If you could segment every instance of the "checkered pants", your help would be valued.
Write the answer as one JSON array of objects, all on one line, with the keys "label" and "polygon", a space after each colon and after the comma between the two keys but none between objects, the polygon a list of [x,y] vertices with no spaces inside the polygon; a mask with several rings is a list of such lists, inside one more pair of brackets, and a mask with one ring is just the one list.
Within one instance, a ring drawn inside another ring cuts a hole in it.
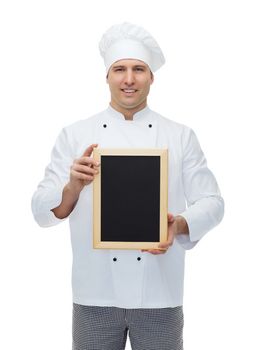
[{"label": "checkered pants", "polygon": [[86,306],[73,303],[73,350],[124,350],[128,332],[132,350],[183,350],[183,331],[184,319],[182,306],[171,308],[137,309],[127,309],[114,307]]}]

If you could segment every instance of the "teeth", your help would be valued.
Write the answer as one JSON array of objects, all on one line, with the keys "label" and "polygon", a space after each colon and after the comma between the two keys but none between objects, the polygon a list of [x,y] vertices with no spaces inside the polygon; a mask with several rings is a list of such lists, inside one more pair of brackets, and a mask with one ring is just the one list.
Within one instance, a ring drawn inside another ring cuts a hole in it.
[{"label": "teeth", "polygon": [[137,90],[129,90],[125,89],[122,91],[127,92],[131,93],[129,92],[135,92]]}]

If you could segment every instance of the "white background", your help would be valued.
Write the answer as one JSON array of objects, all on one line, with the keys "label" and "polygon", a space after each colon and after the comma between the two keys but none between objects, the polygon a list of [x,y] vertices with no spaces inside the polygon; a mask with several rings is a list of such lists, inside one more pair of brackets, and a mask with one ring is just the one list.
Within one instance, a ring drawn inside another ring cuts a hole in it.
[{"label": "white background", "polygon": [[30,207],[31,196],[42,178],[55,140],[62,127],[105,109],[109,101],[109,92],[105,80],[105,69],[98,51],[99,40],[104,31],[112,25],[126,20],[143,26],[153,34],[163,49],[167,62],[156,74],[149,98],[149,106],[163,115],[193,128],[197,135],[210,167],[216,177],[226,204],[224,221],[205,236],[197,246],[186,254],[184,310],[185,316],[184,341],[185,350],[259,349],[258,330],[258,245],[259,241],[257,197],[258,193],[258,104],[259,89],[258,12],[256,1],[204,0],[150,1],[48,1],[10,1],[1,1],[0,10],[0,66],[1,112],[0,126],[1,176],[0,309],[1,326],[0,349],[71,350],[72,301],[71,284],[71,266],[72,260],[68,222],[43,230],[33,220]]}]

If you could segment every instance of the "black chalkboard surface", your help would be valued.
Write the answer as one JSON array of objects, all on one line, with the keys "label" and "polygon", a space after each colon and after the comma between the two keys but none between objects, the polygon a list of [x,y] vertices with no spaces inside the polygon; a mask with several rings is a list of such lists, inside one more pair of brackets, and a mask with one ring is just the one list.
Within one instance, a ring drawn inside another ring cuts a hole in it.
[{"label": "black chalkboard surface", "polygon": [[93,181],[94,190],[93,193],[94,207],[93,214],[94,248],[121,249],[145,249],[157,248],[158,244],[167,239],[167,150],[151,149],[100,149],[96,148],[94,151],[94,159],[100,161],[100,171]]}]

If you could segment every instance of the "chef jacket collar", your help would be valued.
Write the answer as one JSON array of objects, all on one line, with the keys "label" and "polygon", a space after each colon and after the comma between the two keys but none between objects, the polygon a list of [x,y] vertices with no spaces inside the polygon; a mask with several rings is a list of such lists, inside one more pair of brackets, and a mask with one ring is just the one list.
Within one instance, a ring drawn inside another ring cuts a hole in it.
[{"label": "chef jacket collar", "polygon": [[149,114],[150,110],[148,106],[147,106],[141,110],[137,112],[133,115],[133,120],[126,120],[123,114],[116,110],[109,104],[108,109],[109,114],[113,117],[117,119],[123,120],[126,121],[133,121],[138,120],[145,116]]}]

